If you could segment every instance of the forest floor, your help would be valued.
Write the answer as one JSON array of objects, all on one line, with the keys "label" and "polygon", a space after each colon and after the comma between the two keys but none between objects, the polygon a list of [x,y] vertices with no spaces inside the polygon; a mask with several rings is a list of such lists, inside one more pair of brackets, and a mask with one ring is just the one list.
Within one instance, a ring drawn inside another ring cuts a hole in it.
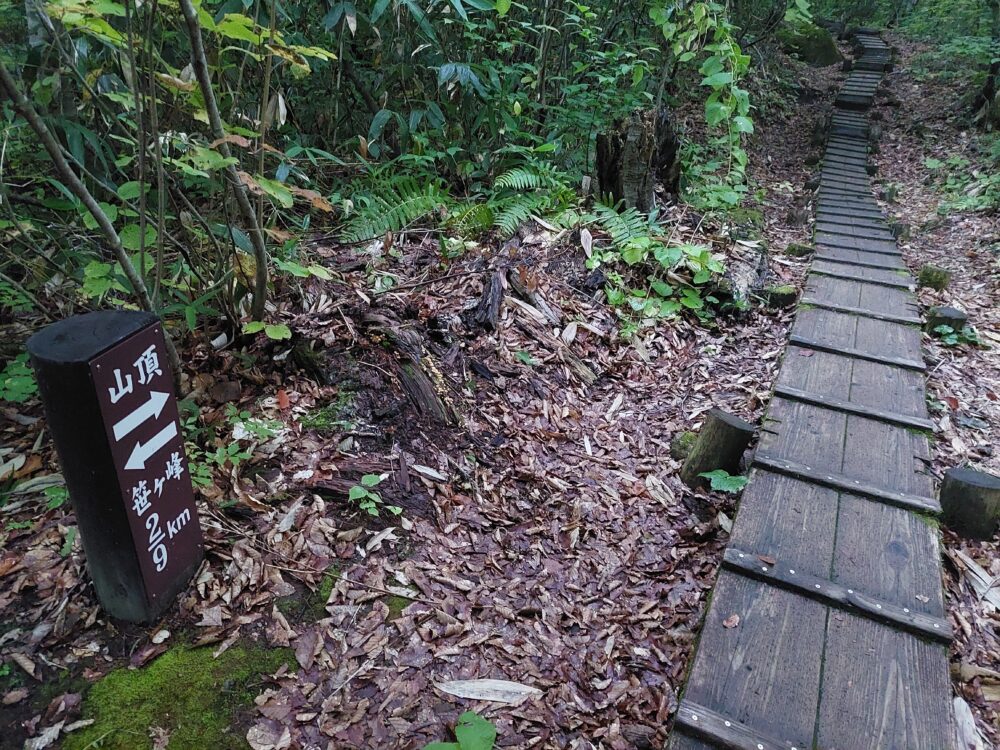
[{"label": "forest floor", "polygon": [[[876,99],[884,128],[880,141],[878,183],[899,191],[897,196],[883,204],[891,217],[910,226],[911,237],[903,242],[904,257],[915,276],[925,263],[950,270],[952,280],[942,292],[923,287],[919,291],[921,306],[950,305],[965,311],[983,346],[948,345],[939,337],[924,336],[929,405],[938,428],[932,443],[934,462],[931,469],[939,480],[950,466],[969,465],[997,475],[1000,471],[1000,218],[996,211],[964,210],[962,200],[974,196],[975,187],[963,182],[964,176],[991,169],[979,147],[979,133],[969,125],[969,105],[962,97],[969,87],[958,86],[935,65],[935,49],[892,34],[887,38],[901,50],[896,70],[888,76],[890,96]],[[1000,581],[1000,543],[964,541],[945,528],[946,592],[956,638],[951,650],[952,672],[956,693],[969,703],[983,737],[994,747],[1000,744],[1000,587],[988,593],[976,589],[970,559],[985,569],[987,583]],[[955,159],[959,179],[945,177],[940,169]]]},{"label": "forest floor", "polygon": [[[760,306],[706,326],[684,319],[620,338],[617,313],[597,298],[578,233],[557,233],[537,224],[507,244],[485,243],[444,264],[435,234],[407,232],[387,250],[378,242],[362,251],[317,236],[310,249],[335,280],[310,279],[284,289],[274,315],[296,332],[295,347],[276,341],[243,352],[187,342],[185,382],[205,424],[227,433],[220,446],[238,443],[253,456],[200,490],[208,559],[171,617],[149,628],[110,622],[96,605],[69,508],[39,494],[58,467],[37,405],[2,411],[0,441],[25,457],[18,490],[4,507],[0,570],[0,747],[83,747],[104,736],[105,747],[185,747],[181,716],[151,717],[138,746],[91,697],[112,670],[145,673],[191,646],[208,644],[219,658],[281,648],[285,665],[239,685],[257,706],[230,714],[227,734],[246,737],[255,750],[294,748],[416,748],[444,738],[461,711],[477,710],[498,725],[498,748],[660,748],[667,734],[734,511],[732,496],[690,490],[679,481],[670,443],[716,406],[755,422],[762,416],[792,316]],[[964,306],[983,336],[999,330],[989,243],[998,241],[996,219],[974,214],[939,217],[940,192],[924,184],[923,157],[961,148],[960,130],[948,117],[947,102],[907,73],[906,57],[920,51],[904,43],[904,61],[890,83],[903,106],[882,109],[885,125],[879,179],[899,184],[902,196],[888,206],[914,228],[907,252],[917,265],[931,259],[956,271],[944,298]],[[838,67],[817,70],[796,66],[793,102],[763,112],[750,151],[752,178],[765,194],[759,233],[771,249],[772,283],[801,283],[807,262],[780,253],[811,234],[804,190],[812,130],[842,79]],[[942,406],[935,469],[968,460],[996,470],[998,363],[991,351],[927,342],[934,362],[930,391]],[[950,570],[949,594],[957,624],[956,660],[983,668],[1000,660],[989,616],[971,595],[963,574]],[[432,387],[444,396],[439,414],[418,413],[400,385],[401,352],[415,342]],[[731,256],[747,252],[725,227],[673,206],[676,236]],[[508,705],[457,697],[447,681],[506,679],[524,686]],[[528,288],[527,296],[506,288],[495,328],[478,325],[472,315],[484,287],[498,273]],[[962,672],[957,685],[987,731],[997,732],[986,675]],[[372,490],[402,514],[363,515],[347,496],[365,477],[385,476]],[[960,544],[946,532],[949,549],[998,565],[995,546]],[[933,142],[914,123],[942,120]],[[942,295],[923,291],[922,302],[939,303]]]}]

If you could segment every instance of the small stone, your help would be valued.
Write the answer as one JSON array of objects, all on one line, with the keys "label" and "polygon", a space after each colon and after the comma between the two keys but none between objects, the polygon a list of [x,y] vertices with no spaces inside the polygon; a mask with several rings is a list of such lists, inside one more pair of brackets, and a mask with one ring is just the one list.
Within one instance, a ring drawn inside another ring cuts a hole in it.
[{"label": "small stone", "polygon": [[810,255],[814,252],[814,248],[810,245],[798,243],[789,243],[786,247],[785,254],[795,257],[805,257]]},{"label": "small stone", "polygon": [[952,274],[946,269],[930,264],[926,264],[921,267],[918,277],[918,282],[921,287],[928,287],[935,290],[940,291],[944,290],[948,285]]},{"label": "small stone", "polygon": [[902,240],[908,240],[910,237],[910,225],[902,222],[894,222],[889,225],[890,230],[895,238]]},{"label": "small stone", "polygon": [[935,329],[946,325],[954,331],[961,331],[969,321],[969,316],[956,307],[942,307],[933,307],[927,311],[926,322],[923,329],[929,333],[936,333]]}]

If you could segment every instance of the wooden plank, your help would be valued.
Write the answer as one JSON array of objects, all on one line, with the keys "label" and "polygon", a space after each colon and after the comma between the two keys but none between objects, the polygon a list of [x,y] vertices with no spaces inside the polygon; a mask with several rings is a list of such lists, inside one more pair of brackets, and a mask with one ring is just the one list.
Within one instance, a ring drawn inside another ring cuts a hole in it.
[{"label": "wooden plank", "polygon": [[802,572],[818,576],[829,576],[832,565],[837,524],[838,494],[835,490],[756,468],[752,468],[750,481],[743,493],[729,544],[745,549],[752,549],[768,555],[797,559]]},{"label": "wooden plank", "polygon": [[779,558],[750,549],[742,549],[729,545],[725,551],[723,563],[729,569],[816,600],[824,604],[848,611],[855,615],[874,619],[899,629],[946,643],[950,642],[952,635],[949,623],[943,618],[925,615],[872,596],[863,590],[842,585],[825,577],[810,575],[802,572],[794,558]]},{"label": "wooden plank", "polygon": [[916,313],[915,299],[908,291],[899,288],[878,286],[854,280],[811,274],[807,279],[802,304],[810,304],[851,314],[862,315],[892,322],[912,324],[920,324],[921,320]]},{"label": "wooden plank", "polygon": [[797,347],[839,355],[888,365],[921,372],[926,371],[926,366],[922,361],[886,356],[851,347],[836,346],[802,336],[794,335],[790,337],[789,343]]},{"label": "wooden plank", "polygon": [[[711,744],[706,747],[735,748],[741,750],[789,750],[789,744],[783,741],[764,736],[747,725],[685,699],[681,703],[675,718],[676,725],[699,737],[706,738]],[[793,745],[790,750],[799,750]],[[802,750],[807,750],[804,744]]]},{"label": "wooden plank", "polygon": [[[889,412],[904,414],[928,420],[924,379],[921,373],[911,368],[901,368],[889,363],[863,360],[854,363],[852,367],[852,380],[848,400],[854,403],[876,407]],[[917,429],[935,430],[936,425],[931,422],[922,426],[914,425]]]},{"label": "wooden plank", "polygon": [[900,253],[895,241],[872,239],[866,239],[835,234],[823,231],[817,231],[814,238],[815,242],[853,249],[871,252],[886,252],[894,254]]},{"label": "wooden plank", "polygon": [[[936,531],[915,514],[850,495],[843,494],[839,505],[836,548],[832,570],[832,578],[843,585],[864,591],[876,598],[890,602],[904,610],[904,615],[912,612],[942,620],[947,616],[942,594],[940,560],[941,556]],[[942,624],[941,631],[949,630],[950,626]]]},{"label": "wooden plank", "polygon": [[828,263],[834,263],[867,268],[905,271],[906,269],[900,261],[895,260],[889,256],[869,255],[861,251],[838,248],[822,247],[815,252],[813,256],[814,261],[824,261]]},{"label": "wooden plank", "polygon": [[806,305],[810,305],[844,313],[872,318],[878,320],[896,323],[915,325],[921,325],[921,319],[914,317],[889,314],[865,308],[849,306],[826,302],[809,298],[801,299],[801,304]]},{"label": "wooden plank", "polygon": [[935,423],[928,419],[903,413],[897,413],[867,405],[853,402],[789,386],[779,385],[774,388],[774,395],[783,398],[885,422],[896,425],[918,429],[924,429],[933,431],[936,427]]},{"label": "wooden plank", "polygon": [[895,243],[896,239],[888,227],[847,225],[843,224],[837,224],[817,219],[816,226],[816,231],[829,235],[889,242]]},{"label": "wooden plank", "polygon": [[[923,419],[927,418],[922,377],[919,371],[901,368],[896,364],[845,355],[838,351],[814,351],[807,357],[801,347],[789,349],[776,384],[871,409]],[[911,425],[916,429],[932,429],[932,424]]]},{"label": "wooden plank", "polygon": [[908,510],[925,513],[940,514],[940,505],[934,498],[913,495],[870,484],[842,474],[819,470],[807,465],[758,451],[754,459],[755,464],[760,467],[806,481],[814,482],[821,485],[856,494]]},{"label": "wooden plank", "polygon": [[951,691],[945,647],[930,643],[872,621],[841,613],[829,618],[823,677],[822,698],[817,729],[816,748],[850,750],[941,750],[952,748]]},{"label": "wooden plank", "polygon": [[880,230],[888,230],[888,225],[881,215],[877,217],[862,216],[852,212],[835,213],[827,212],[817,212],[816,220],[817,224],[828,224],[844,226]]},{"label": "wooden plank", "polygon": [[[826,608],[816,602],[727,571],[721,571],[703,629],[692,671],[684,695],[685,701],[712,711],[732,722],[741,721],[758,737],[769,737],[781,743],[782,750],[811,747],[815,725],[826,616]],[[735,614],[739,621],[731,628],[723,624]]]},{"label": "wooden plank", "polygon": [[878,487],[888,487],[905,495],[914,497],[933,498],[934,508],[938,506],[933,478],[928,469],[931,459],[928,436],[915,429],[904,428],[854,415],[848,415],[846,433],[843,446],[843,474]]},{"label": "wooden plank", "polygon": [[889,287],[904,289],[915,289],[916,284],[914,280],[902,277],[894,272],[888,270],[861,266],[852,268],[819,259],[812,266],[810,273],[836,278]]}]

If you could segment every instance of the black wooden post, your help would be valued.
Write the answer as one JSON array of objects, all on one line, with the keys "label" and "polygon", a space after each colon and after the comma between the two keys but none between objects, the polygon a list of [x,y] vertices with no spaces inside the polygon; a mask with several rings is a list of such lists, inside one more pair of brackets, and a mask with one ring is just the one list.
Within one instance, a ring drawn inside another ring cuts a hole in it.
[{"label": "black wooden post", "polygon": [[963,537],[984,540],[989,540],[1000,527],[1000,477],[966,467],[954,467],[946,472],[940,491],[940,500],[942,508],[942,520],[954,531]]},{"label": "black wooden post", "polygon": [[110,615],[132,622],[147,622],[157,618],[188,583],[203,557],[202,537],[193,495],[160,320],[149,313],[106,311],[75,316],[49,326],[29,339],[27,346],[70,497],[75,511],[88,566],[100,602]]}]

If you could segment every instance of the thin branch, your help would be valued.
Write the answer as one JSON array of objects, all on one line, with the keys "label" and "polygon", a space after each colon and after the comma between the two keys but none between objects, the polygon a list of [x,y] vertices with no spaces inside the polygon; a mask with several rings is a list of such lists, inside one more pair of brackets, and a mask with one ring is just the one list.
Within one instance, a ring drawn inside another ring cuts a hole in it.
[{"label": "thin branch", "polygon": [[[192,47],[192,66],[201,89],[214,139],[219,140],[218,148],[223,157],[229,159],[231,155],[228,143],[224,140],[226,136],[211,81],[200,27],[196,11],[191,0],[180,0],[180,5],[185,18]],[[242,216],[249,226],[255,257],[255,273],[253,299],[251,313],[254,319],[261,320],[264,314],[267,288],[267,256],[264,234],[255,210],[249,200],[234,164],[229,164],[224,171],[234,193]]]},{"label": "thin branch", "polygon": [[[0,88],[12,102],[16,111],[21,115],[36,134],[48,154],[60,177],[69,190],[81,201],[95,220],[132,287],[142,309],[154,313],[154,307],[145,283],[130,260],[123,246],[119,235],[105,212],[68,163],[59,144],[37,112],[19,89],[5,64],[0,60]],[[179,384],[181,365],[177,352],[170,337],[164,329],[167,352],[174,374],[175,386]]]}]

